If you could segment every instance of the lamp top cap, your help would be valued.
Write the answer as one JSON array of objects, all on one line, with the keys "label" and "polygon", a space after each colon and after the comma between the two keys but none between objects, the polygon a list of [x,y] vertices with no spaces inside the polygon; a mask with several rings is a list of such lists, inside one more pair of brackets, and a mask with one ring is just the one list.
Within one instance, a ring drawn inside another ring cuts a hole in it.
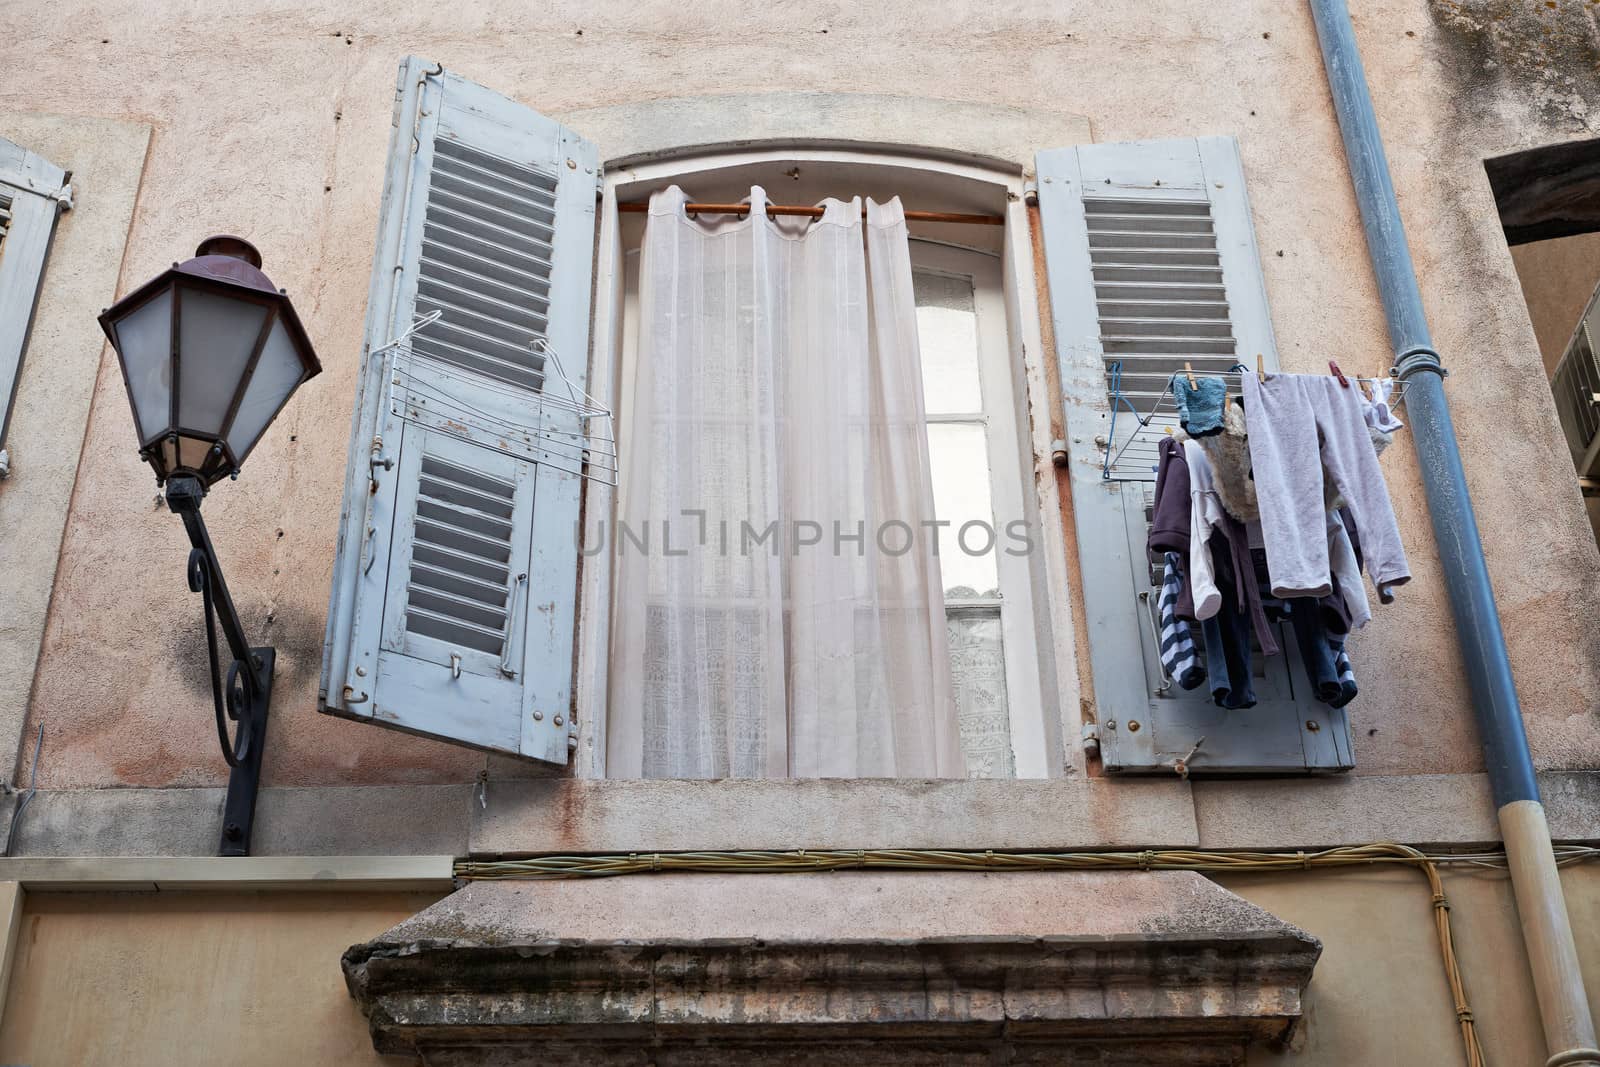
[{"label": "lamp top cap", "polygon": [[206,238],[196,247],[195,257],[224,256],[241,260],[259,271],[262,265],[262,258],[255,246],[243,238],[226,234],[218,234]]}]

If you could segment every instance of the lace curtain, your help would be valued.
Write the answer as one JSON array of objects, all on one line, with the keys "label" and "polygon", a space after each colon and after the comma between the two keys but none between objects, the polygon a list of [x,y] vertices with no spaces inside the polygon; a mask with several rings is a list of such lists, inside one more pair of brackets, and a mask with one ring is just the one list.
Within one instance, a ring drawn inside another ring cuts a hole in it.
[{"label": "lace curtain", "polygon": [[652,196],[641,262],[638,367],[632,415],[624,430],[623,502],[614,547],[618,560],[607,772],[613,777],[961,777],[964,773],[952,689],[939,565],[926,522],[934,518],[907,232],[900,202],[868,203],[827,200],[821,219],[768,219],[764,190],[753,188],[749,216],[719,223],[688,218],[683,191],[675,186]]}]

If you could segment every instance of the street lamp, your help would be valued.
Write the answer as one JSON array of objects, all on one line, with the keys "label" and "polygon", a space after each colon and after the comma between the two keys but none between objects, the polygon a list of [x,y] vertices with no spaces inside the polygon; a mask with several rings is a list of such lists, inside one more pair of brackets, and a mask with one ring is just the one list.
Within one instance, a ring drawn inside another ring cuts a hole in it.
[{"label": "street lamp", "polygon": [[[233,236],[213,236],[200,243],[195,256],[142,285],[101,314],[99,322],[117,353],[132,407],[142,458],[152,466],[171,510],[182,517],[192,545],[188,568],[189,588],[203,596],[218,738],[231,771],[225,807],[221,855],[248,855],[275,656],[273,648],[249,646],[199,509],[208,488],[226,475],[236,477],[241,464],[297,387],[322,369],[285,291],[274,288],[261,269],[261,256],[249,242]],[[224,676],[219,670],[214,617],[218,617],[233,659]],[[229,738],[228,719],[236,724]]]}]

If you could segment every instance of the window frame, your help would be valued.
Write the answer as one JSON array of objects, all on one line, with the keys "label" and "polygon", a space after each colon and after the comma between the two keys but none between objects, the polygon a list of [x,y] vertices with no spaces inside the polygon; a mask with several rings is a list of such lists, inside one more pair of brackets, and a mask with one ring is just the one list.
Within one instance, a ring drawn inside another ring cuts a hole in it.
[{"label": "window frame", "polygon": [[[1006,523],[1013,517],[1026,517],[1027,491],[1020,478],[1007,476],[1023,469],[1014,449],[1022,439],[1019,419],[1027,417],[1017,404],[1016,375],[1007,336],[1003,273],[998,256],[923,238],[911,239],[912,272],[970,279],[973,285],[979,383],[982,401],[976,411],[927,414],[927,424],[982,425],[990,470],[991,518],[997,529],[995,552],[999,598],[980,597],[969,602],[946,600],[947,614],[969,608],[986,609],[998,601],[1007,691],[1007,708],[1015,778],[1048,778],[1042,694],[1039,681],[1039,635],[1034,614],[1035,585],[1026,559],[1007,553]],[[947,553],[957,532],[953,528],[944,532]]]},{"label": "window frame", "polygon": [[[1004,317],[1004,344],[987,358],[1004,360],[1012,394],[1010,436],[1020,451],[1015,499],[992,501],[998,515],[1011,502],[1029,523],[1034,552],[1016,559],[1028,572],[1021,584],[1031,595],[1002,617],[1013,746],[1017,778],[1061,777],[1081,770],[1081,753],[1063,742],[1079,732],[1074,661],[1060,497],[1050,464],[1052,409],[1061,403],[1048,385],[1023,173],[917,154],[911,150],[882,151],[857,148],[797,148],[790,144],[710,152],[695,150],[601,173],[589,383],[592,395],[621,413],[622,355],[628,305],[623,287],[627,272],[619,202],[634,200],[661,186],[751,164],[887,167],[910,171],[932,183],[963,182],[977,186],[1005,206],[1002,247],[996,259]],[[614,516],[616,491],[589,479],[584,485],[577,647],[576,703],[579,737],[570,772],[581,778],[604,778],[613,561],[597,520]],[[1032,474],[1033,507],[1023,480]]]}]

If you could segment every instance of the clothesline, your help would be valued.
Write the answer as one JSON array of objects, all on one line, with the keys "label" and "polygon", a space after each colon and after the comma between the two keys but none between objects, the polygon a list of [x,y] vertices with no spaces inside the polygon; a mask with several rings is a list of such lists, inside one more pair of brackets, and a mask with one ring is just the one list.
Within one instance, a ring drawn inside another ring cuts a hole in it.
[{"label": "clothesline", "polygon": [[[906,210],[902,213],[908,222],[928,222],[1001,226],[1005,224],[1005,216],[998,215]],[[747,203],[690,203],[683,204],[683,209],[692,216],[696,214],[731,214],[744,215],[749,213],[751,205]],[[819,206],[767,204],[768,217],[789,216],[821,218],[826,209]],[[625,213],[646,213],[650,209],[647,202],[623,202],[618,204],[618,211]]]}]

